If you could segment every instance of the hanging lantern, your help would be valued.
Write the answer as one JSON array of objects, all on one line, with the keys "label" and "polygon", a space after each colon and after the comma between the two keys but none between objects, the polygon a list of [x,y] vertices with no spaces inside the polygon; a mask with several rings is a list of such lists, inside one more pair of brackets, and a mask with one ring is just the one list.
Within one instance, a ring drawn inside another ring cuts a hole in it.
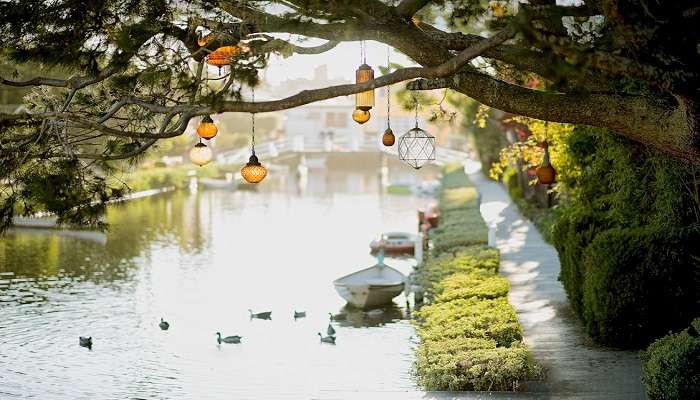
[{"label": "hanging lantern", "polygon": [[[391,104],[391,96],[390,85],[387,85],[386,91],[387,101],[387,128],[382,136],[382,142],[384,146],[389,147],[393,146],[395,142],[395,136],[390,126]],[[387,45],[387,70],[389,74],[391,72],[390,55],[390,49]]]},{"label": "hanging lantern", "polygon": [[395,142],[395,136],[393,132],[390,127],[388,128],[387,128],[382,136],[382,142],[384,146],[389,147],[393,146]]},{"label": "hanging lantern", "polygon": [[248,163],[241,169],[241,175],[247,182],[255,184],[261,182],[265,178],[267,174],[267,170],[259,161],[257,157],[253,152],[249,159]]},{"label": "hanging lantern", "polygon": [[218,48],[208,56],[207,60],[207,64],[218,67],[220,71],[223,66],[230,65],[231,61],[231,58],[242,52],[242,47],[238,46],[224,46]]},{"label": "hanging lantern", "polygon": [[[251,113],[252,131],[251,155],[247,164],[240,170],[242,178],[251,184],[256,184],[262,181],[267,175],[267,170],[259,161],[255,153],[255,114]],[[252,101],[255,102],[254,91],[252,93]]]},{"label": "hanging lantern", "polygon": [[[361,110],[365,111],[369,111],[374,105],[374,90],[369,90],[356,94],[356,107]],[[364,63],[356,70],[356,83],[362,83],[370,81],[374,79],[374,71],[370,66]]]},{"label": "hanging lantern", "polygon": [[356,108],[352,113],[352,117],[354,121],[360,124],[364,124],[365,123],[369,120],[371,115],[369,111],[361,110],[360,108]]},{"label": "hanging lantern", "polygon": [[406,163],[415,169],[419,169],[431,161],[435,161],[435,137],[417,126],[415,127],[399,138],[398,149],[399,158]]},{"label": "hanging lantern", "polygon": [[540,166],[537,167],[535,172],[538,179],[538,183],[541,184],[548,185],[554,183],[556,175],[556,171],[552,166],[550,161],[549,146],[546,141],[544,144],[544,153],[543,160]]},{"label": "hanging lantern", "polygon": [[197,129],[197,133],[199,137],[209,140],[216,136],[218,132],[218,129],[211,117],[207,114],[202,120],[200,124]]},{"label": "hanging lantern", "polygon": [[213,158],[213,154],[211,150],[203,143],[199,142],[191,150],[189,154],[190,159],[192,163],[201,167],[211,162]]}]

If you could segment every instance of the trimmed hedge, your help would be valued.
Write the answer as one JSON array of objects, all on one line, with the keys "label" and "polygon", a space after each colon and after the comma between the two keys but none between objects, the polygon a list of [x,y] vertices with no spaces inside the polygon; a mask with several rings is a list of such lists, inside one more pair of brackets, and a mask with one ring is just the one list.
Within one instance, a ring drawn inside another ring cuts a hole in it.
[{"label": "trimmed hedge", "polygon": [[426,298],[431,304],[425,306],[416,313],[420,345],[416,351],[416,371],[419,384],[428,390],[516,390],[521,381],[538,377],[541,373],[528,350],[522,343],[522,326],[518,323],[516,314],[506,297],[510,288],[508,280],[498,275],[500,257],[497,250],[486,246],[487,231],[478,209],[477,194],[461,168],[448,167],[445,171],[440,202],[441,220],[440,227],[431,231],[430,238],[434,248],[417,272],[418,280],[426,291]]},{"label": "trimmed hedge", "polygon": [[651,399],[667,400],[696,399],[700,398],[700,318],[694,320],[692,326],[682,332],[668,335],[655,341],[644,351],[640,354],[643,365],[643,373],[642,380],[646,387],[647,396]]},{"label": "trimmed hedge", "polygon": [[693,253],[700,255],[700,232],[696,230],[672,230],[656,227],[631,228],[614,228],[599,234],[584,251],[583,256],[586,277],[583,283],[583,313],[588,332],[599,341],[615,346],[627,348],[640,348],[665,332],[684,328],[700,309],[700,288],[697,275],[700,270],[700,258],[694,258]]}]

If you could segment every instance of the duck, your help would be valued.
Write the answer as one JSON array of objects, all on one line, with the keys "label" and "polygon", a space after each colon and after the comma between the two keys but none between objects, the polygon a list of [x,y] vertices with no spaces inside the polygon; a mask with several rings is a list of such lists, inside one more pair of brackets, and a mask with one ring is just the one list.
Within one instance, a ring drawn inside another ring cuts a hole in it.
[{"label": "duck", "polygon": [[159,326],[161,330],[168,330],[170,326],[170,324],[162,318],[160,320]]},{"label": "duck", "polygon": [[322,343],[326,343],[335,344],[336,338],[335,336],[326,336],[324,337],[319,331],[318,333],[319,338],[320,336],[320,340]]},{"label": "duck", "polygon": [[216,332],[217,337],[217,341],[219,344],[224,343],[241,343],[242,336],[236,335],[224,337],[222,337],[220,332]]},{"label": "duck", "polygon": [[332,324],[329,323],[329,324],[327,328],[327,334],[334,337],[336,333],[335,329],[333,328]]},{"label": "duck", "polygon": [[92,337],[84,337],[80,336],[79,339],[79,344],[81,347],[85,347],[89,349],[91,349],[93,343],[92,342]]},{"label": "duck", "polygon": [[270,320],[271,318],[271,311],[270,311],[255,313],[250,309],[248,309],[250,316],[251,319],[255,318],[257,319]]},{"label": "duck", "polygon": [[347,319],[347,314],[343,313],[333,314],[329,312],[330,321],[343,321]]},{"label": "duck", "polygon": [[295,310],[294,313],[294,318],[295,320],[300,318],[304,318],[306,317],[306,313],[305,311],[301,311],[299,312]]}]

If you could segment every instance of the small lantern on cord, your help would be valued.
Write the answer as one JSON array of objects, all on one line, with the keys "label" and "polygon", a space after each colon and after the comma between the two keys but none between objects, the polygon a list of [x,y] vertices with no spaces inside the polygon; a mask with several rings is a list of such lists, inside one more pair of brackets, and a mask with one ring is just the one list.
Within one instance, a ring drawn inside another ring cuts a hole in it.
[{"label": "small lantern on cord", "polygon": [[[267,175],[267,170],[259,161],[255,153],[255,114],[251,113],[252,129],[251,155],[247,164],[240,170],[242,178],[251,184],[256,184],[262,181]],[[253,103],[254,101],[254,91],[252,95]]]},{"label": "small lantern on cord", "polygon": [[205,115],[207,116],[203,117],[201,122],[197,129],[198,136],[204,139],[209,140],[215,137],[218,133],[218,129],[213,120],[209,115]]},{"label": "small lantern on cord", "polygon": [[418,103],[416,99],[416,126],[410,130],[399,138],[398,149],[398,154],[400,159],[415,169],[419,169],[431,161],[435,161],[435,137],[431,135],[426,131],[418,127]]},{"label": "small lantern on cord", "polygon": [[223,46],[218,48],[208,56],[207,60],[207,64],[218,67],[220,72],[222,67],[230,64],[231,58],[240,53],[243,49],[239,46]]},{"label": "small lantern on cord", "polygon": [[213,158],[213,154],[211,150],[204,144],[200,140],[191,150],[189,154],[190,159],[192,163],[201,167],[211,162]]},{"label": "small lantern on cord", "polygon": [[548,185],[554,183],[556,175],[556,171],[551,164],[550,159],[549,146],[548,142],[545,141],[543,145],[544,149],[544,153],[543,158],[541,165],[537,167],[535,171],[539,184]]},{"label": "small lantern on cord", "polygon": [[[382,144],[387,147],[393,146],[395,142],[395,136],[390,126],[390,110],[391,98],[390,85],[387,85],[386,96],[387,94],[387,128],[384,132],[382,136]],[[389,74],[391,72],[390,55],[390,50],[387,45],[387,70]]]},{"label": "small lantern on cord", "polygon": [[507,2],[502,0],[498,1],[490,1],[489,4],[489,8],[493,16],[497,18],[501,18],[506,16],[508,12],[507,6]]}]

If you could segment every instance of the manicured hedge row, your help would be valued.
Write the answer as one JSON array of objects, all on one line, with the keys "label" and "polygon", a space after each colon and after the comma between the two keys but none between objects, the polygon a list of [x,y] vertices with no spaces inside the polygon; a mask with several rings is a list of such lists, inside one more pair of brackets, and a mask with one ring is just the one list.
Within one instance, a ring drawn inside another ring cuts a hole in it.
[{"label": "manicured hedge row", "polygon": [[498,275],[499,251],[485,246],[488,232],[478,210],[477,195],[462,168],[447,167],[444,172],[442,192],[440,199],[441,225],[430,233],[433,249],[418,270],[418,280],[425,289],[428,303],[416,313],[418,335],[422,341],[416,352],[416,371],[419,384],[428,390],[516,390],[520,382],[538,377],[541,373],[530,352],[522,343],[522,328],[506,297],[510,288],[508,280]]},{"label": "manicured hedge row", "polygon": [[680,333],[670,334],[652,343],[645,351],[641,352],[641,357],[643,364],[643,375],[642,379],[646,387],[647,396],[651,399],[668,400],[695,399],[700,398],[700,318],[696,318],[690,327]]}]

